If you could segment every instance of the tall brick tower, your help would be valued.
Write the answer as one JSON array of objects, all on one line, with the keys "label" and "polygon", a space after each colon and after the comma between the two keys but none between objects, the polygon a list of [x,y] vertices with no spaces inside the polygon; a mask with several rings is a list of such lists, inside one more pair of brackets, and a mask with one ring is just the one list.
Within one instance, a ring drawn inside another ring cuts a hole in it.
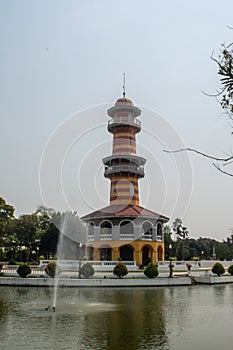
[{"label": "tall brick tower", "polygon": [[144,165],[146,161],[143,157],[138,156],[136,152],[136,134],[141,131],[141,122],[136,118],[141,114],[141,110],[135,106],[131,100],[125,97],[125,90],[122,98],[117,99],[114,105],[107,112],[111,119],[108,122],[108,131],[113,134],[113,140],[112,155],[103,159],[104,167],[104,176],[111,180],[110,189],[110,205],[106,207],[86,215],[82,219],[87,223],[86,236],[86,254],[90,260],[111,260],[134,261],[139,266],[145,266],[150,262],[156,263],[160,260],[164,260],[164,244],[163,225],[168,221],[167,217],[140,206],[139,199],[139,191],[138,180],[144,177]]},{"label": "tall brick tower", "polygon": [[113,107],[108,110],[108,114],[111,118],[108,123],[108,131],[113,134],[113,148],[111,156],[103,159],[103,162],[105,166],[105,171],[104,175],[111,180],[110,195],[110,205],[126,204],[139,205],[139,196],[138,179],[144,177],[144,165],[146,160],[143,158],[136,155],[136,135],[141,129],[141,123],[137,118],[141,113],[140,109],[134,106],[131,100],[124,97],[118,99]]}]

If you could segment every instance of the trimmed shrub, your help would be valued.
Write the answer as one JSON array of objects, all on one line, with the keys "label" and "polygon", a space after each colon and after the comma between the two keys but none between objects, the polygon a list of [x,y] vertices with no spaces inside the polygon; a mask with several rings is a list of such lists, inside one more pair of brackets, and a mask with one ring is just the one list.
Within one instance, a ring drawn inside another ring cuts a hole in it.
[{"label": "trimmed shrub", "polygon": [[159,275],[158,268],[157,266],[152,263],[151,263],[145,268],[144,272],[145,276],[149,278],[154,278],[158,276]]},{"label": "trimmed shrub", "polygon": [[31,272],[31,268],[30,265],[26,264],[22,264],[18,267],[17,271],[18,275],[23,278],[27,277],[27,274],[28,276]]},{"label": "trimmed shrub", "polygon": [[233,274],[233,265],[230,265],[228,269],[228,274],[229,272],[232,276]]},{"label": "trimmed shrub", "polygon": [[45,268],[45,271],[48,276],[52,278],[55,278],[55,276],[60,274],[61,273],[61,269],[59,265],[56,264],[56,262],[51,262],[53,261],[49,262]]},{"label": "trimmed shrub", "polygon": [[80,269],[80,274],[84,276],[86,278],[90,277],[91,276],[95,273],[95,271],[93,267],[90,263],[85,263]]},{"label": "trimmed shrub", "polygon": [[8,263],[8,265],[17,265],[17,263],[14,259],[10,259]]},{"label": "trimmed shrub", "polygon": [[212,268],[212,272],[215,274],[217,274],[217,276],[222,276],[220,275],[224,274],[225,270],[222,264],[218,262],[214,264]]},{"label": "trimmed shrub", "polygon": [[113,270],[113,274],[120,278],[126,276],[128,274],[128,270],[125,264],[123,263],[117,263],[114,268]]}]

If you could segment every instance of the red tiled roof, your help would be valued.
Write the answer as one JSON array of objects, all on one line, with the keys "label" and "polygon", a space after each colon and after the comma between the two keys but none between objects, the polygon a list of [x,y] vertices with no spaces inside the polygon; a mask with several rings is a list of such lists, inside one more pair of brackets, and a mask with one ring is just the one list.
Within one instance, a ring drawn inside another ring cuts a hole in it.
[{"label": "red tiled roof", "polygon": [[111,205],[103,208],[94,212],[88,214],[82,217],[84,220],[89,218],[108,217],[123,217],[121,216],[130,217],[136,217],[140,216],[151,217],[158,217],[164,221],[166,222],[170,219],[169,218],[140,206],[136,205],[132,205],[128,204],[129,205]]}]

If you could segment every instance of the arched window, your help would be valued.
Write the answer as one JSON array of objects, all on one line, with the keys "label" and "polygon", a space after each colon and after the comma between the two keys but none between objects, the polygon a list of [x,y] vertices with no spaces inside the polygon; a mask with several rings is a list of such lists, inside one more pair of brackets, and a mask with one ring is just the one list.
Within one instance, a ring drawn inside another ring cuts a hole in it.
[{"label": "arched window", "polygon": [[142,225],[142,238],[145,239],[150,239],[151,241],[152,237],[152,226],[151,222],[147,221],[144,221]]},{"label": "arched window", "polygon": [[112,226],[111,222],[107,221],[103,221],[100,226],[100,234],[103,235],[111,235],[112,231]]},{"label": "arched window", "polygon": [[91,221],[88,225],[88,238],[90,236],[94,236],[94,223],[92,222]]},{"label": "arched window", "polygon": [[162,225],[163,224],[159,223],[157,225],[157,237],[163,238],[162,237],[162,232],[163,234],[162,229]]},{"label": "arched window", "polygon": [[120,238],[123,239],[133,239],[134,235],[134,226],[132,222],[128,220],[127,220],[120,222]]}]

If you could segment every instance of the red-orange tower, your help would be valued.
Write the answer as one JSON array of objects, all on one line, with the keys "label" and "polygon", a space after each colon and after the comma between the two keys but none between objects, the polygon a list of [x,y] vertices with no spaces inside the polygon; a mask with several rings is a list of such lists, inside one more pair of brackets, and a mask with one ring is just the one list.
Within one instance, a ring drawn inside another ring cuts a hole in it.
[{"label": "red-orange tower", "polygon": [[113,134],[113,146],[112,155],[103,159],[103,162],[105,166],[105,171],[104,175],[111,180],[110,195],[110,205],[127,205],[129,204],[134,205],[139,205],[139,196],[138,179],[144,177],[144,165],[146,160],[143,158],[136,155],[136,135],[141,129],[141,124],[137,117],[141,114],[141,110],[133,105],[133,102],[129,99],[124,97],[118,99],[113,107],[108,110],[108,114],[111,118],[108,123],[108,131]]},{"label": "red-orange tower", "polygon": [[87,226],[86,232],[87,236],[86,247],[86,254],[90,260],[111,260],[116,261],[120,258],[123,261],[133,261],[139,266],[146,266],[150,261],[154,263],[164,259],[164,242],[163,225],[168,221],[167,217],[140,206],[138,180],[144,177],[144,165],[146,161],[143,157],[138,156],[136,150],[136,136],[141,130],[141,122],[136,118],[141,114],[141,110],[135,106],[131,100],[125,97],[125,93],[123,93],[123,97],[118,99],[114,105],[107,111],[110,118],[108,125],[108,131],[113,134],[113,140],[112,155],[103,159],[104,167],[104,176],[110,179],[111,183],[110,188],[110,204],[106,207],[86,215],[82,218]]}]

